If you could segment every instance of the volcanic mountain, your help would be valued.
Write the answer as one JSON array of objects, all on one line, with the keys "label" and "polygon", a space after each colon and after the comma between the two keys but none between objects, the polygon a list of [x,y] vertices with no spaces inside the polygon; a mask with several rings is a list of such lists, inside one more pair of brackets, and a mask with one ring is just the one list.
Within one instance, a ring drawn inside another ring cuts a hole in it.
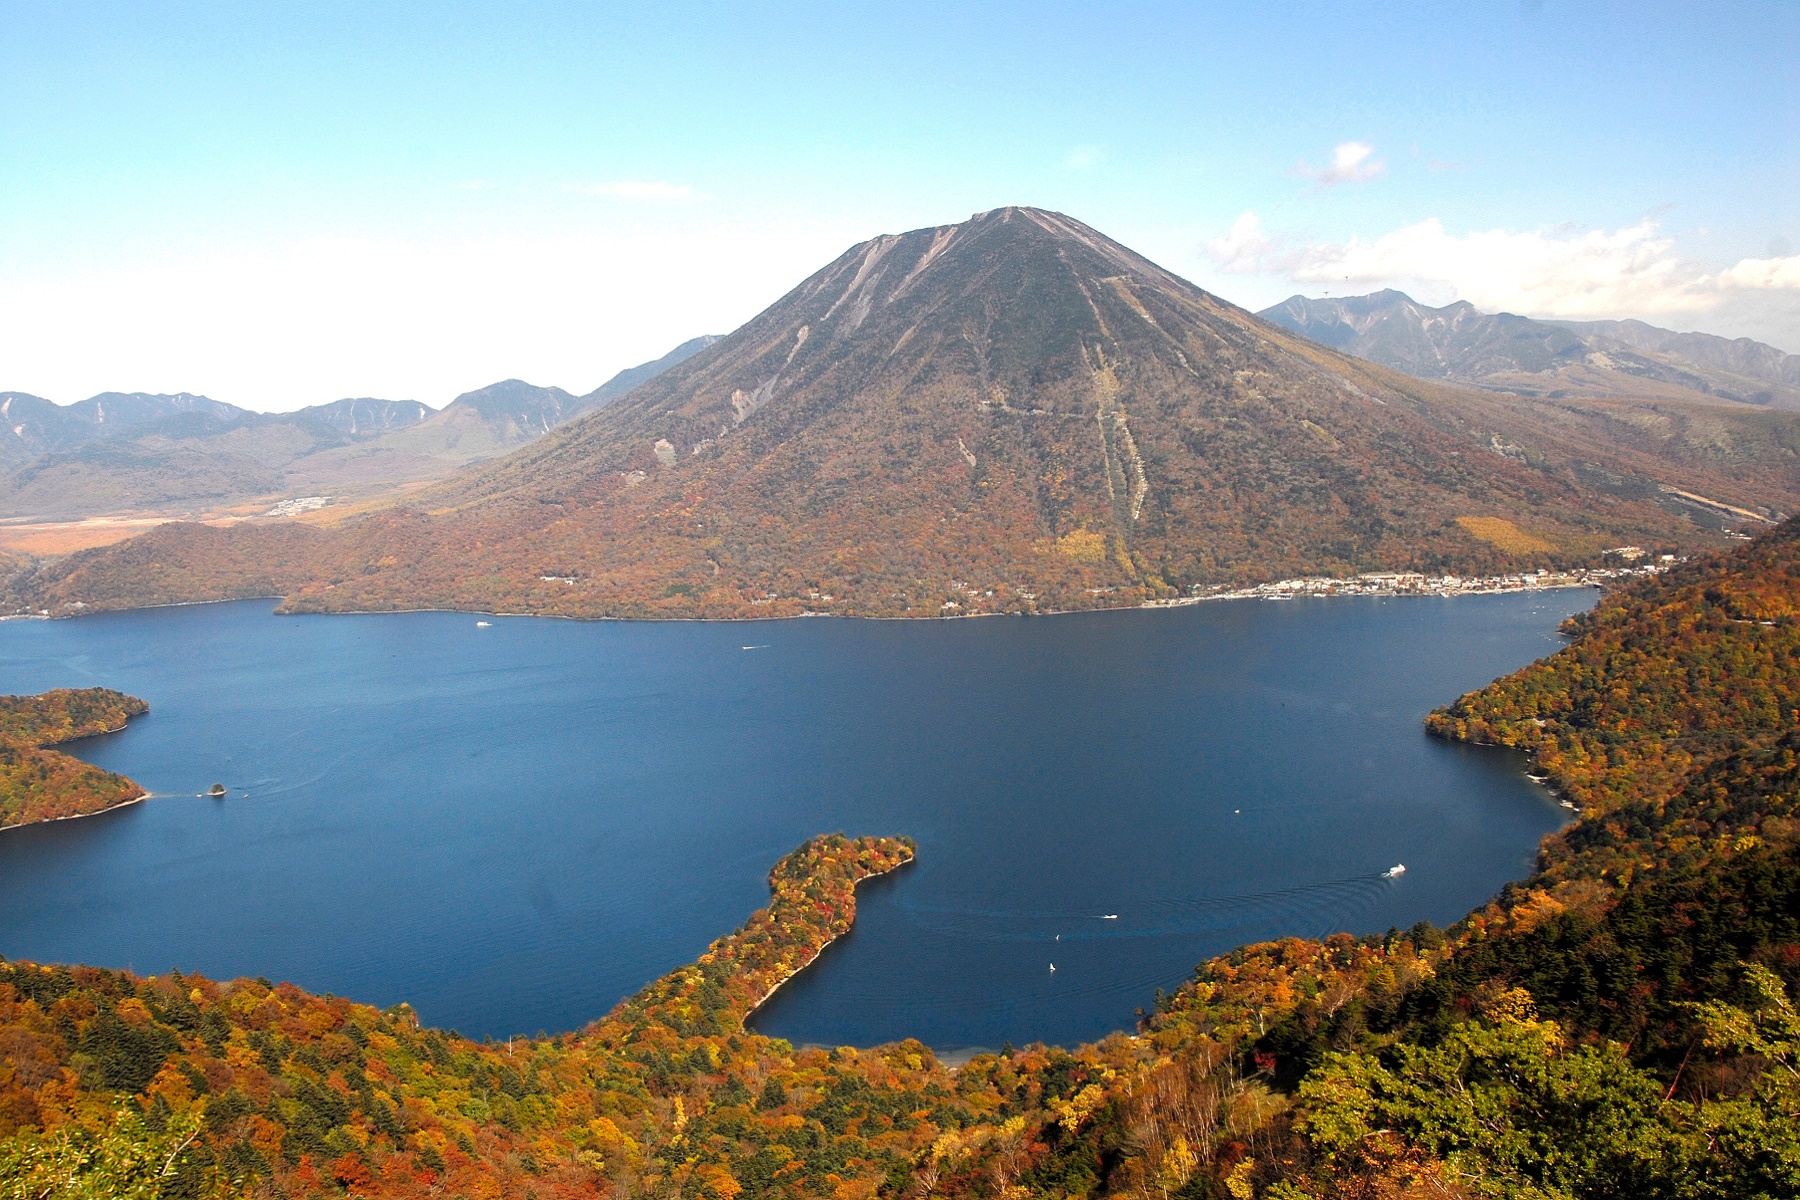
[{"label": "volcanic mountain", "polygon": [[1006,207],[954,225],[874,238],[848,250],[743,327],[599,411],[576,419],[506,457],[470,467],[399,508],[320,528],[290,524],[168,525],[133,541],[44,565],[15,582],[20,603],[50,611],[278,593],[297,611],[436,607],[581,615],[752,616],[804,612],[916,615],[1104,606],[1180,596],[1202,586],[1303,574],[1410,568],[1472,572],[1593,560],[1606,546],[1704,544],[1710,536],[1657,505],[1657,479],[1700,485],[1652,455],[1610,445],[1522,446],[1511,432],[1503,399],[1422,382],[1319,346],[1206,293],[1075,220],[1039,209]]}]

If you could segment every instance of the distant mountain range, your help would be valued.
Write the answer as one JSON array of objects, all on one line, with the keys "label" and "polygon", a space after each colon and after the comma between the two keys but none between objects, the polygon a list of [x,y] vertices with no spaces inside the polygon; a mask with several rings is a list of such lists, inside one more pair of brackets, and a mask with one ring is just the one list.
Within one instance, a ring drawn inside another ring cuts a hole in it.
[{"label": "distant mountain range", "polygon": [[[28,570],[13,583],[20,605],[54,612],[281,592],[291,610],[442,608],[596,616],[930,615],[1100,607],[1187,596],[1193,589],[1301,574],[1400,569],[1478,573],[1593,561],[1607,546],[1718,546],[1717,529],[1800,503],[1800,467],[1782,439],[1800,440],[1800,417],[1714,403],[1690,421],[1556,405],[1422,381],[1321,346],[1206,293],[1075,220],[1043,209],[1011,208],[855,245],[736,332],[633,388],[623,399],[560,424],[566,397],[532,394],[551,416],[519,420],[531,443],[448,477],[398,506],[318,527],[252,522],[221,529],[184,523]],[[517,415],[520,399],[503,392],[494,402]],[[384,437],[415,438],[426,424]]]},{"label": "distant mountain range", "polygon": [[65,406],[25,393],[0,392],[0,463],[19,464],[45,455],[70,451],[94,442],[127,438],[160,437],[174,441],[205,439],[246,427],[279,425],[309,430],[324,438],[364,439],[420,423],[435,411],[420,402],[353,398],[279,414],[263,414],[193,394],[105,393]]},{"label": "distant mountain range", "polygon": [[1361,296],[1317,299],[1295,296],[1257,315],[1320,343],[1409,374],[1493,390],[1548,397],[1638,397],[1656,399],[1708,399],[1800,410],[1800,357],[1750,339],[1675,332],[1633,320],[1582,322],[1536,320],[1509,314],[1485,314],[1465,301],[1433,309],[1394,289]]},{"label": "distant mountain range", "polygon": [[439,478],[462,466],[524,445],[578,414],[596,410],[718,339],[700,336],[659,359],[628,369],[584,397],[511,379],[462,395],[439,411],[417,401],[348,398],[287,413],[260,413],[193,394],[106,393],[66,406],[20,392],[0,392],[0,517],[69,518],[114,511],[216,506],[324,491],[364,493],[399,484]]}]

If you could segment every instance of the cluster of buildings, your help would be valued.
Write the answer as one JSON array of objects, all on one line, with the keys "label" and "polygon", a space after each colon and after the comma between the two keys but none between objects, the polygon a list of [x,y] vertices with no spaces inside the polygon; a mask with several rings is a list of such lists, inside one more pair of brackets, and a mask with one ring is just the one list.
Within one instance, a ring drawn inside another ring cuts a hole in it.
[{"label": "cluster of buildings", "polygon": [[1217,587],[1210,589],[1195,588],[1190,597],[1166,603],[1192,603],[1197,601],[1247,598],[1286,599],[1313,596],[1459,595],[1577,587],[1599,587],[1622,580],[1661,573],[1676,561],[1674,556],[1660,556],[1657,560],[1635,565],[1529,572],[1489,576],[1434,576],[1410,572],[1373,572],[1346,578],[1312,577],[1282,580],[1243,588]]},{"label": "cluster of buildings", "polygon": [[290,517],[321,509],[331,504],[335,498],[331,496],[306,496],[281,501],[270,508],[262,515],[266,517]]}]

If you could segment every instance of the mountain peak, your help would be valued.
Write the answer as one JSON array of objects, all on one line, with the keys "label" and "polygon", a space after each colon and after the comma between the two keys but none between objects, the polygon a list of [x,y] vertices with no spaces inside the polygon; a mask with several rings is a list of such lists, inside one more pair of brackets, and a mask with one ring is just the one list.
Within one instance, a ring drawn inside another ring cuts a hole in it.
[{"label": "mountain peak", "polygon": [[[815,392],[846,397],[876,379],[969,373],[980,380],[978,408],[1082,412],[1095,375],[1127,340],[1174,371],[1187,369],[1156,314],[1198,304],[1211,320],[1233,310],[1078,220],[1047,210],[1013,206],[979,213],[965,222],[877,236],[853,246],[742,328],[614,404],[608,415],[577,423],[567,437],[614,426],[639,426],[645,434],[625,470],[663,441],[678,458],[702,455],[740,430],[786,423],[784,417],[757,415],[796,408],[785,398]],[[811,404],[801,404],[796,418],[812,420]]]},{"label": "mountain peak", "polygon": [[[514,453],[476,465],[417,499],[418,511],[380,513],[322,534],[303,572],[282,575],[292,609],[435,607],[601,616],[932,615],[1117,606],[1224,584],[1304,574],[1409,568],[1471,572],[1584,559],[1613,544],[1678,544],[1682,523],[1636,495],[1601,493],[1554,455],[1509,455],[1484,427],[1480,396],[1428,394],[1399,376],[1317,347],[1214,297],[1076,219],[1049,210],[1009,206],[954,224],[880,235],[852,246],[730,335]],[[86,563],[49,602],[87,600],[80,579],[127,594],[135,559]],[[171,534],[157,547],[157,568],[190,582],[208,577]],[[193,555],[224,555],[206,532],[189,535]],[[232,555],[262,534],[229,533]]]},{"label": "mountain peak", "polygon": [[[1594,527],[1670,530],[1669,517],[1613,498],[1588,496],[1568,477],[1548,476],[1436,423],[1387,377],[1278,333],[1077,220],[1049,210],[1008,206],[957,223],[876,236],[850,247],[748,323],[599,411],[580,416],[521,453],[471,469],[431,497],[451,540],[554,561],[534,574],[593,581],[544,599],[570,611],[758,613],[812,606],[824,611],[932,614],[1034,604],[1084,608],[1267,573],[1338,572],[1415,564],[1427,544],[1435,562],[1485,563],[1495,548],[1472,543],[1454,518],[1502,509],[1543,532],[1561,526],[1558,505],[1570,504],[1567,531],[1530,544],[1575,547],[1593,536],[1572,514],[1601,511]],[[344,584],[306,604],[357,603]]]},{"label": "mountain peak", "polygon": [[563,421],[571,411],[579,406],[574,396],[560,388],[537,386],[516,378],[501,381],[457,396],[443,411],[453,418],[464,410],[473,410],[485,421],[509,423],[525,430],[544,432]]}]

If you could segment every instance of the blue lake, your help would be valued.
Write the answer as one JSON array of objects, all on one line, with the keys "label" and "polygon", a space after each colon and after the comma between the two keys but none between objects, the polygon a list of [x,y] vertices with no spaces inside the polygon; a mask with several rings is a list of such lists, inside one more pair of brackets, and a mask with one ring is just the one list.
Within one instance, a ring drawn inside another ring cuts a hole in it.
[{"label": "blue lake", "polygon": [[[152,800],[111,814],[0,833],[0,953],[9,957],[273,978],[382,1005],[408,999],[429,1023],[492,1036],[577,1028],[656,975],[692,958],[766,900],[765,872],[779,856],[816,832],[911,834],[921,849],[915,865],[864,888],[857,927],[757,1015],[758,1029],[799,1042],[866,1045],[913,1035],[940,1049],[1086,1040],[1123,1027],[1203,958],[1269,936],[1452,922],[1530,867],[1538,840],[1566,815],[1522,776],[1517,755],[1435,742],[1419,725],[1426,711],[1560,646],[1555,627],[1595,594],[1569,591],[1499,596],[1214,603],[1176,610],[941,622],[591,623],[431,614],[283,617],[262,601],[0,625],[0,692],[105,684],[148,699],[152,714],[73,750],[150,788]],[[223,803],[195,796],[216,779],[232,789]]]}]

